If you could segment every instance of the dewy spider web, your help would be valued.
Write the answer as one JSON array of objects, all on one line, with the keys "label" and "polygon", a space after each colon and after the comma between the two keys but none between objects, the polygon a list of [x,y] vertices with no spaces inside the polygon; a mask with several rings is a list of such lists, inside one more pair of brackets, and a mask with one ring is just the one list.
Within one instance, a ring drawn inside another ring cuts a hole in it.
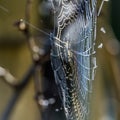
[{"label": "dewy spider web", "polygon": [[55,79],[58,86],[58,87],[63,104],[67,119],[70,120],[88,120],[90,111],[89,112],[90,97],[92,89],[92,80],[94,80],[94,71],[96,67],[96,61],[94,48],[96,35],[96,0],[51,0],[53,8],[54,8],[56,26],[55,37],[51,36],[52,45],[51,56],[52,66],[54,70]]}]

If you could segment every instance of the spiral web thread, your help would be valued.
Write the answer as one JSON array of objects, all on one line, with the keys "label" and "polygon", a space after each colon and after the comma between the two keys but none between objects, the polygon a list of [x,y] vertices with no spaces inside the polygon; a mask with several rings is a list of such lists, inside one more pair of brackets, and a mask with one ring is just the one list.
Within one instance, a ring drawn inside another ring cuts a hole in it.
[{"label": "spiral web thread", "polygon": [[94,49],[96,34],[96,0],[58,0],[60,1],[55,0],[51,0],[53,7],[55,11],[55,16],[56,28],[55,35],[51,36],[52,44],[51,57],[52,65],[54,72],[56,83],[57,83],[60,94],[63,104],[66,116],[68,120],[88,120],[90,111],[89,109],[90,99],[92,88],[92,82],[94,79],[95,70],[96,66],[95,50]]}]

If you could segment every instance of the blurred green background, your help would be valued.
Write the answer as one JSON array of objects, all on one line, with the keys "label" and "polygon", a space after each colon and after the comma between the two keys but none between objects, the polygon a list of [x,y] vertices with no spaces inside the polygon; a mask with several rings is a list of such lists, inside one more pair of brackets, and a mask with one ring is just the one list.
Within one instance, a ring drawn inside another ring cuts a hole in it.
[{"label": "blurred green background", "polygon": [[[26,72],[29,68],[32,63],[32,61],[26,38],[23,33],[19,31],[14,25],[14,23],[20,19],[24,19],[25,17],[25,10],[26,0],[14,0],[10,1],[4,0],[0,0],[0,65],[10,71],[18,80],[22,80],[22,79]],[[35,96],[34,89],[34,85],[32,80],[27,86],[24,91],[17,103],[10,118],[10,120],[35,120],[39,119],[40,115],[38,114],[39,112],[34,97]],[[0,119],[3,114],[3,112],[5,109],[10,99],[13,94],[13,91],[11,87],[4,82],[2,78],[0,78]],[[36,13],[37,8],[35,8],[37,1],[34,1],[33,3],[31,17],[32,15],[32,20],[31,20],[34,24],[36,21]]]}]

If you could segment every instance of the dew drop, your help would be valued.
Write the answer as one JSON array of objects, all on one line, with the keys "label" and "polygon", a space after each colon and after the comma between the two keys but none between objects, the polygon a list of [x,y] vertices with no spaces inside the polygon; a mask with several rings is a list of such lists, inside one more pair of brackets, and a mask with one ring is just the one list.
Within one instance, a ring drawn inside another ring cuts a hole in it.
[{"label": "dew drop", "polygon": [[59,112],[59,109],[55,109],[56,112]]},{"label": "dew drop", "polygon": [[106,31],[104,27],[101,27],[100,31],[104,33],[105,35],[106,33]]},{"label": "dew drop", "polygon": [[51,98],[47,101],[49,101],[49,104],[54,104],[55,103],[55,99],[53,98]]},{"label": "dew drop", "polygon": [[39,104],[45,107],[47,107],[49,104],[48,100],[45,100],[41,99],[40,101],[39,99]]},{"label": "dew drop", "polygon": [[100,43],[98,46],[99,49],[103,48],[103,43]]}]

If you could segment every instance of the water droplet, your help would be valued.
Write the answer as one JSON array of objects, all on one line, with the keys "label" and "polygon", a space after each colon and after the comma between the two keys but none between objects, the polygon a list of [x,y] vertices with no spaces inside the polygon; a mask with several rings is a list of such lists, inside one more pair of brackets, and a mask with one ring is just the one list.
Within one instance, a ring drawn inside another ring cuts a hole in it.
[{"label": "water droplet", "polygon": [[99,49],[103,48],[103,43],[100,43],[98,46]]},{"label": "water droplet", "polygon": [[105,35],[106,33],[106,31],[104,27],[101,27],[100,31],[104,33]]},{"label": "water droplet", "polygon": [[19,27],[20,30],[25,30],[26,28],[26,24],[22,21],[21,20]]},{"label": "water droplet", "polygon": [[39,99],[39,104],[42,106],[47,107],[49,104],[48,100],[45,100],[41,99],[40,101]]},{"label": "water droplet", "polygon": [[56,112],[59,112],[59,109],[55,109]]},{"label": "water droplet", "polygon": [[55,103],[55,99],[54,98],[50,98],[49,100],[49,104],[54,104]]},{"label": "water droplet", "polygon": [[34,47],[33,45],[33,51],[37,53],[39,52],[39,47],[35,45]]}]

